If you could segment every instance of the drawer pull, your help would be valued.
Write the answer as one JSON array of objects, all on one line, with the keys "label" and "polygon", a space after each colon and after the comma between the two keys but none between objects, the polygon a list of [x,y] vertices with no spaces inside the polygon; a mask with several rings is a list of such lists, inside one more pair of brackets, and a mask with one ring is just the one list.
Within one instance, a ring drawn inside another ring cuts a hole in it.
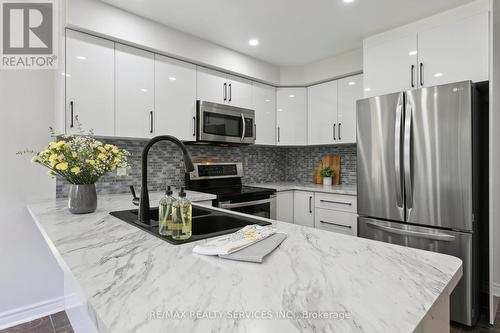
[{"label": "drawer pull", "polygon": [[320,202],[324,202],[328,203],[339,204],[345,205],[352,206],[352,203],[348,202],[337,201],[325,200],[321,199]]},{"label": "drawer pull", "polygon": [[336,223],[325,221],[321,220],[320,222],[325,224],[329,224],[335,226],[341,227],[343,228],[352,229],[352,226],[348,226]]}]

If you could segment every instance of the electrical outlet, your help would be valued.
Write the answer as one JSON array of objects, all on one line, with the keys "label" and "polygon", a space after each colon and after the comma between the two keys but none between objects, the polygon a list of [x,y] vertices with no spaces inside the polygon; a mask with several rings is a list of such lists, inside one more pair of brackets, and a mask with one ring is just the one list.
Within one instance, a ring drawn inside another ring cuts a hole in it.
[{"label": "electrical outlet", "polygon": [[126,176],[127,174],[127,169],[125,168],[117,168],[117,176]]}]

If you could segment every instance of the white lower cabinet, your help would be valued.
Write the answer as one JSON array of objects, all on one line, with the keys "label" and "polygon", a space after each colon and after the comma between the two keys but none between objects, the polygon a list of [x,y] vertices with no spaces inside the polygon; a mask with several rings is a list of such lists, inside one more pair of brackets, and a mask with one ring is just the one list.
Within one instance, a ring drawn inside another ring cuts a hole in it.
[{"label": "white lower cabinet", "polygon": [[296,191],[294,193],[294,223],[300,225],[311,227],[314,227],[314,192]]},{"label": "white lower cabinet", "polygon": [[294,191],[286,191],[282,192],[277,192],[277,215],[276,219],[279,221],[293,223],[294,221]]},{"label": "white lower cabinet", "polygon": [[315,211],[315,217],[314,224],[315,228],[350,235],[357,236],[357,214],[342,211],[330,210],[326,209],[316,208]]}]

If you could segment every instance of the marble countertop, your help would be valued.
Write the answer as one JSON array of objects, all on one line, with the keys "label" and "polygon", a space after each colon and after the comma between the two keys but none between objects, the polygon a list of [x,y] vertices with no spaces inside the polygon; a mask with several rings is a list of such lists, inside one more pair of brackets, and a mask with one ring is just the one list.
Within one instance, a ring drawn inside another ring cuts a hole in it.
[{"label": "marble countertop", "polygon": [[[288,237],[262,264],[240,262],[192,254],[192,249],[197,242],[174,246],[109,215],[110,211],[133,208],[129,195],[99,196],[98,210],[94,214],[72,215],[66,210],[66,200],[55,200],[29,205],[29,210],[35,222],[64,271],[69,272],[78,285],[86,302],[90,316],[102,332],[138,333],[173,332],[393,332],[403,333],[414,331],[441,294],[451,292],[462,275],[462,262],[455,257],[368,240],[281,222],[274,222],[278,230],[287,233]],[[176,314],[182,318],[164,318]]]},{"label": "marble countertop", "polygon": [[353,196],[357,195],[357,189],[356,185],[339,185],[325,186],[321,184],[317,184],[304,182],[273,182],[271,183],[247,184],[247,185],[251,186],[275,189],[277,192],[293,190],[300,190],[305,191],[327,193],[338,194],[353,195]]}]

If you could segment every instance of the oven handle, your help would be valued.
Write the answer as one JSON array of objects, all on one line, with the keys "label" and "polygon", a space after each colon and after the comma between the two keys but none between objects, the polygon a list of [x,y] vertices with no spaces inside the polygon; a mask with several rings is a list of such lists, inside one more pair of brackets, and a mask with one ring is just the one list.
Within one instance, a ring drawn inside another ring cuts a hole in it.
[{"label": "oven handle", "polygon": [[268,203],[272,203],[273,200],[275,200],[275,196],[271,196],[269,199],[265,199],[247,202],[236,203],[232,204],[228,202],[221,202],[219,205],[220,208],[227,209],[244,207]]}]

